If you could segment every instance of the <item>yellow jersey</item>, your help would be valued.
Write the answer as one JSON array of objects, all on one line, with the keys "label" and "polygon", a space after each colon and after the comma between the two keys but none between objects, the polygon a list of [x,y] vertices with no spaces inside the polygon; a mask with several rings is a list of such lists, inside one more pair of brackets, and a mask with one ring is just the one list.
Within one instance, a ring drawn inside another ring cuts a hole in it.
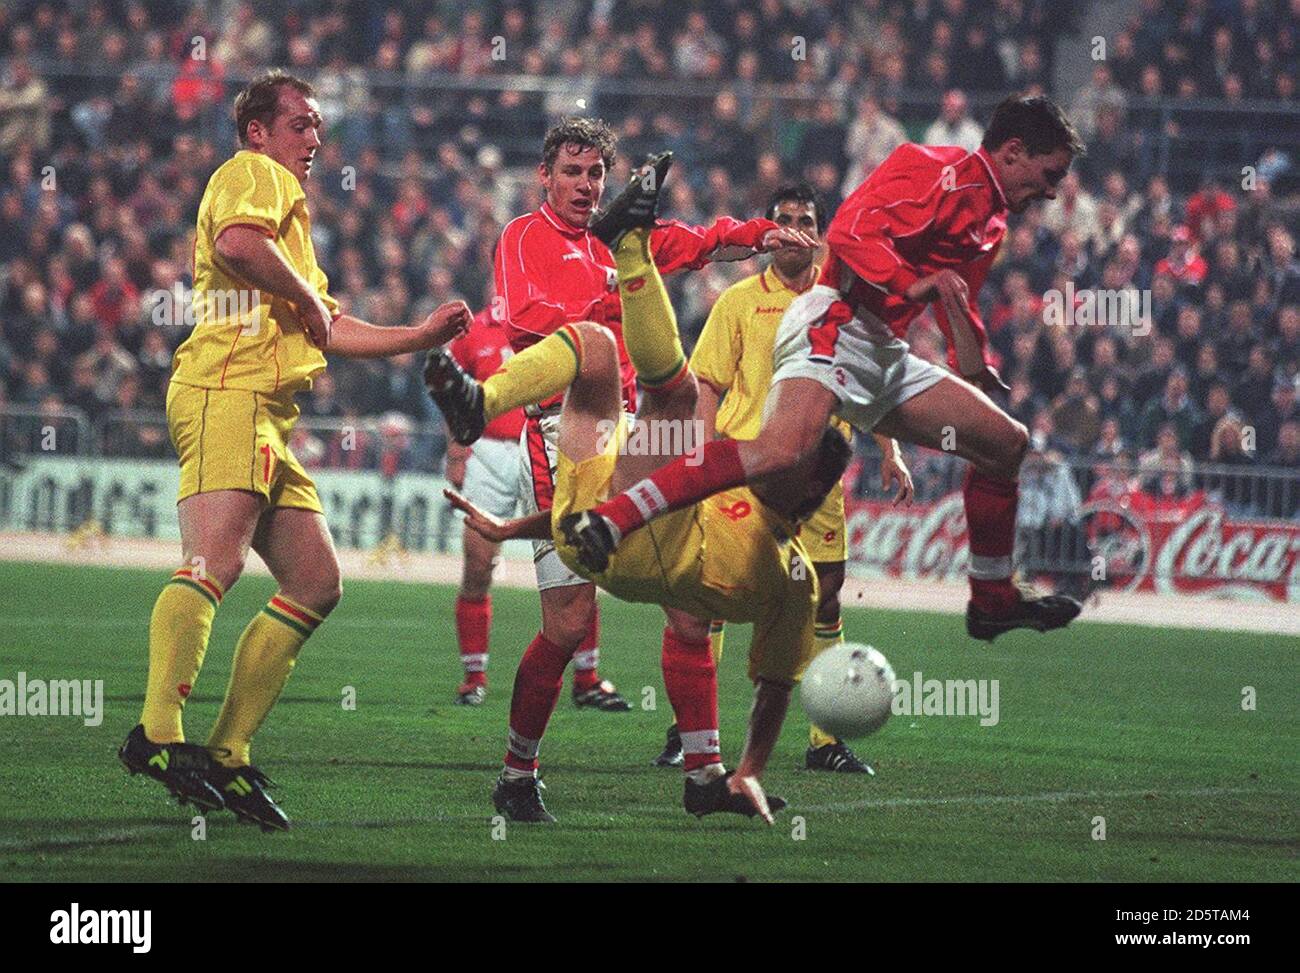
[{"label": "yellow jersey", "polygon": [[553,537],[563,563],[621,600],[677,608],[697,618],[755,624],[750,652],[750,677],[795,682],[815,653],[814,627],[818,596],[816,570],[792,523],[761,503],[747,487],[724,491],[694,505],[656,519],[624,538],[611,558],[608,570],[596,576],[586,572],[556,526],[567,513],[590,508],[608,496],[617,457],[616,442],[605,453],[574,463],[562,451],[558,454],[552,515]]},{"label": "yellow jersey", "polygon": [[[716,429],[719,434],[734,440],[752,440],[758,435],[773,375],[773,356],[776,333],[785,312],[798,293],[784,284],[770,265],[760,273],[737,282],[723,292],[712,309],[692,354],[690,365],[697,377],[725,394],[717,412]],[[849,425],[842,420],[832,421],[848,437]]]},{"label": "yellow jersey", "polygon": [[309,339],[293,308],[285,300],[252,287],[220,266],[214,247],[219,234],[232,225],[252,226],[267,235],[297,273],[314,286],[331,314],[338,314],[339,303],[328,294],[328,279],[316,262],[305,192],[294,174],[265,154],[242,149],[213,173],[199,205],[194,251],[194,329],[175,354],[172,379],[180,383],[207,389],[233,389],[289,396],[311,386],[312,378],[326,367],[325,355]]}]

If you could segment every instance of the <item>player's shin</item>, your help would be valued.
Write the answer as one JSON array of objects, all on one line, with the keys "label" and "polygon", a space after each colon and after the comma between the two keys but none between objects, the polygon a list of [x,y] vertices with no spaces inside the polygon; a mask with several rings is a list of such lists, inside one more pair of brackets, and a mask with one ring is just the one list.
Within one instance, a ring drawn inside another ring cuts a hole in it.
[{"label": "player's shin", "polygon": [[504,762],[506,777],[530,777],[536,774],[540,742],[560,696],[564,669],[570,660],[570,653],[552,642],[539,632],[526,651],[516,673],[511,702],[508,747]]},{"label": "player's shin", "polygon": [[1016,514],[1018,499],[1018,481],[992,478],[970,466],[964,482],[963,496],[970,543],[970,559],[969,574],[973,605],[981,611],[995,615],[1004,613],[1016,602],[1017,593],[1012,581]]},{"label": "player's shin", "polygon": [[670,387],[680,381],[687,371],[687,364],[679,336],[676,317],[661,277],[649,252],[649,229],[641,228],[627,232],[615,248],[614,255],[618,270],[624,344],[642,385],[650,389]]},{"label": "player's shin", "polygon": [[600,626],[599,609],[598,604],[593,610],[587,632],[573,657],[574,667],[573,685],[576,691],[585,691],[597,686],[601,681],[598,673],[599,657],[599,640]]},{"label": "player's shin", "polygon": [[566,324],[544,339],[512,356],[493,374],[483,382],[485,418],[489,421],[515,408],[544,401],[566,390],[578,375],[581,359],[581,340],[576,328]]},{"label": "player's shin", "polygon": [[286,684],[303,644],[323,620],[322,616],[278,593],[246,627],[236,646],[229,685],[219,716],[207,744],[219,763],[231,768],[250,765],[251,739],[270,711]]},{"label": "player's shin", "polygon": [[663,632],[662,665],[665,685],[675,716],[684,754],[684,769],[688,777],[697,783],[703,784],[723,773],[719,744],[716,670],[708,639],[693,640],[682,637],[669,627]]},{"label": "player's shin", "polygon": [[147,739],[155,743],[183,743],[182,711],[202,664],[216,611],[223,596],[221,586],[194,569],[182,568],[174,574],[157,598],[150,621],[149,642],[149,674],[141,719]]},{"label": "player's shin", "polygon": [[455,620],[460,660],[465,671],[466,685],[486,685],[486,670],[488,659],[489,634],[491,623],[491,597],[489,593],[478,600],[459,595],[455,607]]}]

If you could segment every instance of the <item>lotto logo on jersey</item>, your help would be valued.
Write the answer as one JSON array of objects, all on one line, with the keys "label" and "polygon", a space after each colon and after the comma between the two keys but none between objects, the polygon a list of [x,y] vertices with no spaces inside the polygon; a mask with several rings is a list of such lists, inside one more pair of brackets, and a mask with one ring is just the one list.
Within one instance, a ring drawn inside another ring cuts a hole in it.
[{"label": "lotto logo on jersey", "polygon": [[836,368],[834,371],[834,376],[837,384],[843,387],[847,385],[847,378],[846,374],[842,368]]}]

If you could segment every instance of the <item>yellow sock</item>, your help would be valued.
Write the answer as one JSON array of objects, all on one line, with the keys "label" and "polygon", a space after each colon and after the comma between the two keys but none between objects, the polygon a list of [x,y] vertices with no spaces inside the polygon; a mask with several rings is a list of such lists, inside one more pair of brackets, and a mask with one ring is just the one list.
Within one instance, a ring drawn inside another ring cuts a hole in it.
[{"label": "yellow sock", "polygon": [[485,415],[489,421],[515,408],[544,401],[566,390],[577,376],[581,355],[581,344],[578,333],[567,323],[539,342],[510,357],[498,370],[483,382]]},{"label": "yellow sock", "polygon": [[641,384],[648,388],[672,385],[688,368],[679,337],[676,318],[661,277],[649,253],[649,229],[636,229],[625,234],[614,251],[618,271],[624,343]]},{"label": "yellow sock", "polygon": [[[837,618],[833,623],[826,623],[816,622],[815,627],[815,650],[817,655],[830,647],[843,642],[843,630],[842,619]],[[810,745],[815,748],[838,742],[837,738],[814,725],[810,724]]]},{"label": "yellow sock", "polygon": [[709,633],[710,649],[715,665],[719,664],[722,656],[725,637],[725,633],[724,622],[716,620],[710,623]]},{"label": "yellow sock", "polygon": [[236,647],[228,690],[220,714],[206,746],[220,749],[215,758],[225,766],[237,767],[249,764],[251,739],[271,709],[287,681],[302,645],[323,619],[315,613],[277,594],[249,624],[241,635]]},{"label": "yellow sock", "polygon": [[219,585],[190,568],[182,568],[174,574],[157,598],[150,621],[149,638],[149,673],[141,720],[147,738],[156,743],[183,743],[182,710],[199,672],[209,639],[215,614],[224,593]]}]

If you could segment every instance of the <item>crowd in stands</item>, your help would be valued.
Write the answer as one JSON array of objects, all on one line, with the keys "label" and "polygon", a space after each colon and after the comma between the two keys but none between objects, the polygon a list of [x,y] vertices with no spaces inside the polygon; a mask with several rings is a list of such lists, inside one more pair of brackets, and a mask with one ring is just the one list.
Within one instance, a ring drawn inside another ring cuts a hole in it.
[{"label": "crowd in stands", "polygon": [[[194,218],[208,175],[236,148],[231,103],[242,81],[279,64],[315,83],[327,126],[308,190],[316,252],[346,310],[380,324],[412,323],[454,296],[480,308],[491,300],[492,248],[505,222],[539,204],[534,171],[545,127],[564,114],[602,114],[621,134],[621,158],[609,185],[619,185],[630,159],[666,147],[678,156],[663,215],[691,222],[758,215],[771,189],[791,178],[808,178],[832,209],[901,141],[978,146],[988,108],[1011,89],[1051,93],[1068,108],[1090,146],[1051,203],[1012,220],[1007,240],[980,298],[1012,413],[1028,425],[1040,456],[1126,458],[1178,492],[1192,482],[1162,474],[1196,462],[1300,468],[1300,263],[1296,256],[1300,110],[1274,117],[1266,131],[1242,106],[1295,102],[1300,4],[1283,0],[1138,0],[1083,87],[1053,91],[1053,63],[1060,45],[1091,42],[1073,34],[1081,4],[1055,0],[604,0],[380,2],[293,0],[194,3],[48,0],[0,5],[0,409],[80,410],[90,418],[162,410],[172,351],[187,332],[161,309],[189,285]],[[385,415],[388,432],[375,432],[374,463],[435,465],[438,447],[384,453],[380,445],[440,420],[422,388],[416,355],[389,362],[337,362],[302,401],[304,415],[347,422]],[[1205,122],[1243,135],[1205,151],[1203,177],[1189,187],[1167,171],[1171,151],[1187,161],[1189,129],[1156,106],[1219,98]],[[1149,311],[1125,326],[1052,320],[1049,297],[1095,289],[1148,294]],[[753,260],[674,277],[670,287],[689,344],[724,287],[760,268]],[[135,455],[171,455],[163,426],[120,421],[105,427],[96,448]],[[910,335],[917,354],[942,361],[942,340],[927,314]],[[323,440],[300,444],[315,464],[354,464]],[[563,85],[514,85],[520,75]],[[676,84],[684,94],[669,98],[654,86]]]}]

